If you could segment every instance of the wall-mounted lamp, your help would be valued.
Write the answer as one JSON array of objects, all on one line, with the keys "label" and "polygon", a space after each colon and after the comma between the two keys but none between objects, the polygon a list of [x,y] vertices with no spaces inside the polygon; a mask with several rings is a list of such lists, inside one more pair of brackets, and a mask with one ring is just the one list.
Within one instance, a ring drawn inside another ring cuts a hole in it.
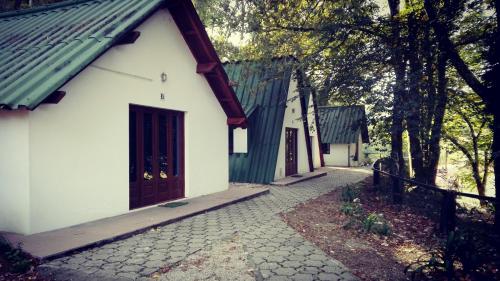
[{"label": "wall-mounted lamp", "polygon": [[160,77],[162,82],[166,82],[167,80],[167,74],[164,72],[162,72]]}]

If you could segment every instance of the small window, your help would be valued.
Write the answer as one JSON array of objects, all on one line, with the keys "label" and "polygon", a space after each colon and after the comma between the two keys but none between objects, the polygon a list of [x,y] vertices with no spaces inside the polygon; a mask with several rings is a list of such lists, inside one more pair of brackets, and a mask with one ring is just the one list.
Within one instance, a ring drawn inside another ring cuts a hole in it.
[{"label": "small window", "polygon": [[230,155],[234,153],[234,128],[230,127],[229,126],[228,135],[229,152]]},{"label": "small window", "polygon": [[325,154],[330,154],[330,144],[328,143],[322,143],[322,153]]}]

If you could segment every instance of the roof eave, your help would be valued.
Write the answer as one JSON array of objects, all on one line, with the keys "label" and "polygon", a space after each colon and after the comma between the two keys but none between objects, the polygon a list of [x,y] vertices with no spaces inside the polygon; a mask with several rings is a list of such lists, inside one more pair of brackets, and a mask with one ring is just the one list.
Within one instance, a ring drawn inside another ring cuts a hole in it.
[{"label": "roof eave", "polygon": [[[175,22],[195,59],[199,65],[211,65],[210,70],[200,74],[204,75],[216,96],[228,119],[228,124],[235,126],[245,127],[247,118],[241,105],[234,91],[230,85],[229,80],[220,60],[193,5],[191,1],[184,0],[168,1],[167,6],[170,11]],[[234,120],[240,120],[236,124]]]}]

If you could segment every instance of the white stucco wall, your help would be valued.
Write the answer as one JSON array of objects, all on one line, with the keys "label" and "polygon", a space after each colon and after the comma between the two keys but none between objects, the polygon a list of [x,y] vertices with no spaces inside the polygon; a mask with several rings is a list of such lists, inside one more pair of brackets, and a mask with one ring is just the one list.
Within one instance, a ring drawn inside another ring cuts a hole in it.
[{"label": "white stucco wall", "polygon": [[330,153],[328,154],[323,154],[325,165],[330,166],[344,166],[344,167],[348,166],[348,144],[330,144]]},{"label": "white stucco wall", "polygon": [[359,148],[358,146],[359,151],[358,155],[359,157],[358,161],[353,161],[356,151],[356,143],[346,144],[330,144],[330,154],[323,154],[325,165],[332,166],[339,166],[346,167],[349,165],[348,154],[350,155],[350,166],[354,167],[358,166],[363,163],[364,159],[363,146],[361,135],[362,134],[358,134]]},{"label": "white stucco wall", "polygon": [[309,129],[309,134],[311,138],[311,142],[313,163],[313,168],[317,168],[321,167],[320,153],[320,148],[317,135],[317,131],[315,115],[313,100],[313,96],[314,95],[310,94],[308,108],[308,116],[307,114]]},{"label": "white stucco wall", "polygon": [[[185,193],[188,198],[228,189],[228,148],[226,116],[204,77],[196,73],[196,62],[167,10],[160,10],[135,30],[141,31],[141,37],[133,44],[114,47],[93,63],[61,89],[68,93],[58,105],[42,105],[29,115],[30,187],[30,208],[24,206],[16,209],[30,210],[30,228],[15,228],[24,233],[41,232],[129,212],[128,151],[128,126],[129,104],[134,104],[176,110],[185,112]],[[168,77],[165,83],[161,82],[160,76],[163,71]],[[160,93],[165,93],[165,100],[160,99]],[[29,163],[24,159],[20,163]]]},{"label": "white stucco wall", "polygon": [[285,128],[294,128],[298,129],[297,139],[298,151],[298,173],[304,173],[309,172],[309,168],[306,143],[305,139],[304,126],[302,120],[300,99],[298,97],[299,94],[297,81],[294,77],[290,83],[288,92],[287,105],[285,112],[278,153],[278,158],[276,167],[274,180],[275,180],[285,177],[285,149],[286,141]]},{"label": "white stucco wall", "polygon": [[0,111],[0,211],[0,231],[7,231],[23,233],[28,233],[30,230],[29,209],[29,181],[30,177],[29,160],[29,111]]}]

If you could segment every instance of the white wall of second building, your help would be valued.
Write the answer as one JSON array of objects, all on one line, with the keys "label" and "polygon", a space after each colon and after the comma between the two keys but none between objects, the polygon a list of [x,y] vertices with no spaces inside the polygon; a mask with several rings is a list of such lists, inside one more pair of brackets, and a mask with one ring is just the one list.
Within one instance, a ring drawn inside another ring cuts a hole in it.
[{"label": "white wall of second building", "polygon": [[0,231],[8,231],[22,233],[29,233],[30,229],[30,221],[29,214],[30,210],[29,201],[29,188],[30,170],[29,163],[30,159],[29,150],[29,111],[17,110],[15,111],[0,111],[0,212]]},{"label": "white wall of second building", "polygon": [[305,138],[304,126],[302,120],[302,113],[300,100],[298,97],[299,94],[297,81],[294,76],[289,85],[287,100],[287,106],[285,110],[284,120],[280,140],[280,144],[278,152],[278,156],[275,173],[275,180],[285,177],[285,153],[286,137],[285,133],[287,128],[294,128],[298,129],[297,138],[298,154],[297,152],[298,163],[297,167],[298,173],[304,173],[309,172],[307,149]]},{"label": "white wall of second building", "polygon": [[347,167],[349,163],[348,159],[349,149],[349,144],[330,144],[330,153],[328,154],[324,153],[323,155],[325,163],[325,165],[330,166],[340,166]]},{"label": "white wall of second building", "polygon": [[[30,114],[31,199],[30,203],[31,233],[46,231],[129,212],[128,153],[129,149],[128,126],[129,104],[133,104],[181,111],[185,112],[185,193],[187,197],[199,196],[228,189],[228,145],[226,116],[204,77],[196,73],[196,62],[167,10],[160,10],[138,27],[141,35],[134,44],[113,47],[62,88],[67,94],[58,105],[42,105]],[[162,82],[160,78],[162,73],[167,73],[167,82]]]},{"label": "white wall of second building", "polygon": [[354,167],[361,165],[365,160],[363,149],[363,145],[361,135],[359,132],[358,137],[358,159],[359,160],[355,161],[356,149],[356,143],[346,144],[330,144],[330,154],[323,154],[325,165],[332,166],[340,166],[345,167],[349,166]]}]

